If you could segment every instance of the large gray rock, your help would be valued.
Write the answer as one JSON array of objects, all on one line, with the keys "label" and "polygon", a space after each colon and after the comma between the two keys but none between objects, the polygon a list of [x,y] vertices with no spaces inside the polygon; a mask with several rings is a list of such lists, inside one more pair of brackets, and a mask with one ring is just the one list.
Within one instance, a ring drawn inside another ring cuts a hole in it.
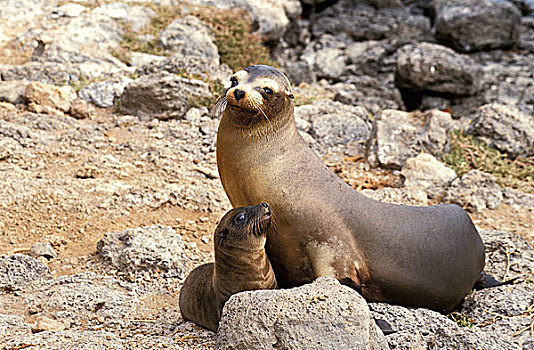
[{"label": "large gray rock", "polygon": [[179,18],[175,20],[160,33],[159,40],[164,47],[182,56],[197,56],[207,58],[210,64],[217,65],[219,62],[219,56],[217,47],[215,41],[208,28],[196,17],[191,15],[185,17]]},{"label": "large gray rock", "polygon": [[341,103],[328,100],[320,100],[309,105],[305,105],[295,108],[295,117],[308,122],[301,125],[300,130],[313,136],[320,147],[327,150],[331,150],[336,147],[345,146],[349,143],[363,144],[368,138],[370,134],[371,124],[369,120],[369,114],[366,109],[362,107],[346,105]]},{"label": "large gray rock", "polygon": [[431,198],[437,198],[443,195],[445,189],[457,176],[454,170],[446,166],[433,156],[427,153],[421,153],[415,157],[407,159],[405,164],[402,169],[401,174],[404,178],[404,186],[407,187],[417,188],[426,191]]},{"label": "large gray rock", "polygon": [[403,46],[397,53],[397,60],[396,81],[399,87],[413,90],[424,91],[429,91],[438,93],[458,95],[473,95],[480,87],[481,69],[470,57],[456,53],[451,49],[437,44],[427,43],[420,43]]},{"label": "large gray rock", "polygon": [[471,170],[461,177],[454,180],[449,188],[447,188],[446,193],[444,197],[444,201],[460,205],[467,210],[476,212],[486,209],[497,209],[500,205],[503,199],[503,195],[500,187],[496,183],[493,175],[477,170]]},{"label": "large gray rock", "polygon": [[316,38],[324,34],[336,34],[343,33],[357,41],[370,40],[380,40],[386,38],[398,38],[401,40],[419,39],[420,40],[431,40],[430,22],[427,17],[420,15],[414,15],[400,8],[394,8],[390,7],[378,9],[368,5],[363,4],[359,1],[349,0],[343,0],[329,7],[325,10],[312,16],[312,33]]},{"label": "large gray rock", "polygon": [[524,156],[526,157],[534,155],[534,116],[523,113],[513,106],[509,106],[496,103],[481,106],[475,115],[469,127],[468,132],[483,139],[488,145],[508,154],[511,157]]},{"label": "large gray rock", "polygon": [[183,279],[192,262],[191,255],[191,247],[186,246],[180,234],[171,228],[163,226],[156,225],[142,228],[128,229],[124,231],[106,233],[102,239],[97,242],[97,250],[100,255],[121,271],[130,274],[151,275],[155,273],[162,273],[167,276]]},{"label": "large gray rock", "polygon": [[155,118],[164,120],[171,119],[178,119],[183,117],[189,108],[200,105],[213,96],[209,89],[208,84],[200,80],[184,78],[174,74],[163,72],[143,76],[130,83],[124,90],[120,100],[120,112],[124,114],[136,115],[145,120],[149,120]]},{"label": "large gray rock", "polygon": [[400,92],[395,85],[393,74],[387,76],[381,76],[377,78],[365,75],[359,76],[355,76],[350,79],[351,83],[338,83],[328,88],[335,92],[334,100],[347,104],[359,106],[363,106],[369,110],[372,114],[377,114],[386,109],[391,109],[404,110],[405,108]]},{"label": "large gray rock", "polygon": [[429,204],[429,196],[426,191],[420,188],[414,187],[392,188],[394,187],[385,187],[374,190],[370,189],[364,189],[360,191],[360,193],[375,200],[387,203],[403,205],[408,205],[425,206]]},{"label": "large gray rock", "polygon": [[47,280],[52,278],[49,268],[38,261],[26,255],[20,254],[15,254],[11,255],[5,255],[0,257],[0,291],[11,291],[20,290],[25,285],[32,282]]},{"label": "large gray rock", "polygon": [[442,349],[464,349],[468,350],[489,349],[516,349],[511,347],[508,340],[494,334],[482,331],[475,328],[459,327],[456,323],[445,316],[437,312],[421,308],[413,309],[394,305],[371,303],[369,306],[373,317],[378,320],[383,320],[389,323],[396,332],[385,337],[392,348],[405,350],[414,349],[431,349],[435,350]]},{"label": "large gray rock", "polygon": [[417,112],[411,113],[394,110],[384,110],[375,117],[370,139],[367,144],[366,156],[368,161],[371,165],[395,169],[401,169],[407,159],[415,156],[423,151],[439,157],[446,152],[449,146],[448,133],[451,128],[452,119],[449,113],[433,110],[423,113]]},{"label": "large gray rock", "polygon": [[339,284],[337,280],[325,277],[317,279],[314,283],[288,290],[278,290],[245,292],[234,295],[225,305],[217,336],[217,349],[366,349],[388,349],[384,336],[371,317],[365,300],[355,291]]},{"label": "large gray rock", "polygon": [[435,0],[435,7],[436,16],[434,22],[435,37],[442,43],[453,48],[458,51],[469,52],[488,49],[505,48],[513,46],[518,41],[519,28],[521,21],[521,14],[517,8],[509,2],[505,1],[481,0]]},{"label": "large gray rock", "polygon": [[114,3],[105,3],[93,10],[91,14],[99,16],[107,16],[115,20],[119,20],[129,24],[133,30],[140,31],[149,25],[151,21],[157,14],[151,9],[147,7],[138,5],[131,5],[126,3],[116,2]]},{"label": "large gray rock", "polygon": [[82,88],[79,92],[79,97],[94,104],[99,107],[106,108],[113,106],[115,99],[118,99],[122,94],[126,86],[133,80],[125,76],[121,76],[111,79],[92,83]]}]

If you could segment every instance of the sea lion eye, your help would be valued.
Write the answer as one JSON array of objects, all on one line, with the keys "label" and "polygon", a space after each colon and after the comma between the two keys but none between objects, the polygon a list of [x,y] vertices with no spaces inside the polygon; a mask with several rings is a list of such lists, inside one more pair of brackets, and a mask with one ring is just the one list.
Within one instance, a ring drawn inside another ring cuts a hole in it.
[{"label": "sea lion eye", "polygon": [[238,85],[238,82],[236,78],[235,77],[231,77],[230,79],[231,85],[231,87],[234,87]]},{"label": "sea lion eye", "polygon": [[265,87],[263,88],[266,94],[271,95],[273,94],[273,90],[267,87]]},{"label": "sea lion eye", "polygon": [[245,221],[245,217],[244,213],[240,213],[236,216],[235,221],[236,223],[241,224]]}]

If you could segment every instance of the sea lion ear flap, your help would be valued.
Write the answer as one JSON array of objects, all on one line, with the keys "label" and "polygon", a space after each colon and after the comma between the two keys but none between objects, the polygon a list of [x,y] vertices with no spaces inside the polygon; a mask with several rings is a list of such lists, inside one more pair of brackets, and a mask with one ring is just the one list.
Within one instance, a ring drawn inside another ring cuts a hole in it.
[{"label": "sea lion ear flap", "polygon": [[290,99],[294,99],[294,95],[291,91],[287,91],[287,89],[285,92],[286,96],[290,98]]}]

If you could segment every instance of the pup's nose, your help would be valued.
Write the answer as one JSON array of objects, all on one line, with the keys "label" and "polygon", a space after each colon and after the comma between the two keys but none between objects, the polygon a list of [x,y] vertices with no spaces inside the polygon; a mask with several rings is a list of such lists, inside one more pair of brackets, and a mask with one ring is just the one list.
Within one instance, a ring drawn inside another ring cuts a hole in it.
[{"label": "pup's nose", "polygon": [[238,101],[244,97],[245,96],[245,92],[244,91],[239,89],[235,89],[234,92],[234,96],[236,100],[237,101]]}]

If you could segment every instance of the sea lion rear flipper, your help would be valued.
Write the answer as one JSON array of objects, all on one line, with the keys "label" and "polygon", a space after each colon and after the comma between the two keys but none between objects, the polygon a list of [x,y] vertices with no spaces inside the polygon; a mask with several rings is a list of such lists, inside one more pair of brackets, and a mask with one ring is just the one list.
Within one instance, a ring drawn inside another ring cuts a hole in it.
[{"label": "sea lion rear flipper", "polygon": [[396,333],[397,331],[392,328],[391,323],[390,325],[387,321],[380,319],[374,318],[374,320],[377,325],[382,331],[384,334],[385,335]]},{"label": "sea lion rear flipper", "polygon": [[474,289],[479,290],[487,288],[495,287],[505,285],[511,284],[520,278],[516,277],[506,281],[502,282],[499,281],[482,271],[478,280],[474,285]]}]

